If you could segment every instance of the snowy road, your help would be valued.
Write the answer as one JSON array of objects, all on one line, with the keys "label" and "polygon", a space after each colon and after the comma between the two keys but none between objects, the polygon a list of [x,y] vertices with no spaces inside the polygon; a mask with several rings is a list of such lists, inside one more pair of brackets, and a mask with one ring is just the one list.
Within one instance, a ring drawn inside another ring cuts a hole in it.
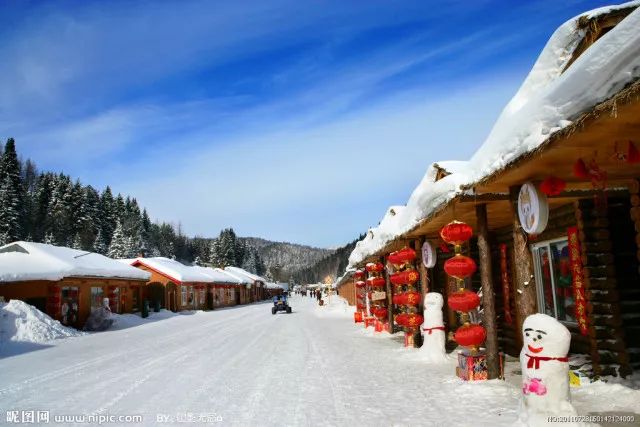
[{"label": "snowy road", "polygon": [[[177,422],[177,417],[216,414],[219,425],[435,425],[446,425],[456,421],[459,425],[511,425],[515,421],[519,395],[518,388],[508,382],[496,381],[483,384],[465,384],[453,376],[453,366],[429,367],[419,360],[418,352],[405,350],[391,338],[372,337],[351,321],[348,314],[322,309],[309,299],[293,298],[294,313],[271,315],[269,304],[258,304],[215,311],[176,316],[125,329],[56,341],[56,345],[0,360],[0,409],[3,419],[6,410],[50,410],[52,414],[143,415],[145,425],[156,424],[159,417]],[[638,391],[626,389],[630,399],[637,399]]]}]

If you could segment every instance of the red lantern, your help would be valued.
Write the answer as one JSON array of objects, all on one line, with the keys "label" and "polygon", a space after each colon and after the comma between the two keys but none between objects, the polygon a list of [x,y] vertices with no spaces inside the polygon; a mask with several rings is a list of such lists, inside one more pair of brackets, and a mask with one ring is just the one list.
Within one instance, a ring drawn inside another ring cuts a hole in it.
[{"label": "red lantern", "polygon": [[401,294],[399,294],[393,295],[392,300],[393,304],[398,305],[404,305],[404,298],[405,294],[403,293]]},{"label": "red lantern", "polygon": [[546,178],[541,182],[540,187],[541,191],[548,196],[556,196],[560,194],[564,190],[566,186],[566,182],[560,178],[553,176],[551,176]]},{"label": "red lantern", "polygon": [[363,281],[357,281],[356,283],[355,281],[355,286],[359,288],[362,288],[366,286],[366,283]]},{"label": "red lantern", "polygon": [[477,267],[475,262],[473,259],[463,255],[457,255],[447,260],[444,264],[444,269],[447,274],[455,278],[459,279],[463,279],[472,275],[476,271]]},{"label": "red lantern", "polygon": [[422,315],[417,314],[413,313],[411,313],[407,315],[406,325],[405,326],[412,328],[418,327],[422,324],[424,320]]},{"label": "red lantern", "polygon": [[480,299],[478,295],[474,292],[467,290],[463,290],[452,293],[448,298],[448,303],[449,307],[456,311],[467,312],[474,309],[478,307],[480,303]]},{"label": "red lantern", "polygon": [[388,261],[395,265],[398,265],[414,261],[416,258],[416,251],[408,247],[406,247],[398,251],[393,252],[387,257]]},{"label": "red lantern", "polygon": [[421,294],[417,292],[406,292],[405,294],[404,292],[403,305],[405,305],[416,306],[420,304],[421,298]]},{"label": "red lantern", "polygon": [[477,347],[485,341],[486,337],[486,331],[484,327],[480,325],[476,324],[466,324],[457,329],[454,335],[455,341],[460,345],[464,346]]},{"label": "red lantern", "polygon": [[363,304],[357,304],[357,309],[359,310],[363,310],[367,307]]},{"label": "red lantern", "polygon": [[372,277],[367,279],[367,284],[372,287],[384,287],[386,284],[386,280],[382,277]]},{"label": "red lantern", "polygon": [[363,279],[365,276],[365,272],[361,270],[357,270],[356,272],[355,270],[354,277],[356,279]]},{"label": "red lantern", "polygon": [[588,169],[585,163],[582,159],[578,159],[574,164],[573,169],[573,175],[578,178],[583,179],[587,179],[590,177]]},{"label": "red lantern", "polygon": [[370,263],[366,264],[366,270],[370,272],[380,272],[384,271],[384,266],[382,263],[378,262],[379,263]]},{"label": "red lantern", "polygon": [[401,326],[406,326],[408,314],[404,313],[403,313],[396,315],[395,318],[396,323]]},{"label": "red lantern", "polygon": [[470,239],[473,235],[473,231],[472,227],[467,224],[463,222],[457,221],[453,221],[441,228],[440,235],[444,241],[450,244],[459,245]]},{"label": "red lantern", "polygon": [[386,318],[388,314],[388,310],[386,308],[382,307],[379,307],[372,309],[372,313],[377,317],[380,319]]},{"label": "red lantern", "polygon": [[419,279],[419,275],[417,271],[413,270],[405,270],[405,271],[397,273],[390,275],[390,281],[395,285],[413,284]]}]

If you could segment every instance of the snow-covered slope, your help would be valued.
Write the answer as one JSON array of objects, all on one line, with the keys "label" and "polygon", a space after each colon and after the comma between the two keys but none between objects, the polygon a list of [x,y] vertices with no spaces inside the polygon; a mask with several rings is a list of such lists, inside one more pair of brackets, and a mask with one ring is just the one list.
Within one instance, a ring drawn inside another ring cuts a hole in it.
[{"label": "snow-covered slope", "polygon": [[57,339],[84,335],[84,333],[64,326],[58,321],[53,319],[36,308],[19,300],[12,300],[7,303],[0,303],[0,345],[4,346],[11,345],[6,342],[24,342],[42,344]]},{"label": "snow-covered slope", "polygon": [[107,277],[146,280],[150,277],[149,273],[121,263],[96,253],[39,243],[18,241],[4,246],[0,248],[0,282],[9,282],[33,280],[43,280],[58,281],[65,277]]}]

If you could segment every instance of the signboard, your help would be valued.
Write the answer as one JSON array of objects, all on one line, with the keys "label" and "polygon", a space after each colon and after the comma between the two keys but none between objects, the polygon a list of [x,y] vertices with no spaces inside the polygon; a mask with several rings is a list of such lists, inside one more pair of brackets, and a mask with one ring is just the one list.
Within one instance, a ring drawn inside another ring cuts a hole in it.
[{"label": "signboard", "polygon": [[373,301],[384,300],[386,297],[386,292],[382,291],[373,291],[375,292],[371,292],[371,300]]},{"label": "signboard", "polygon": [[510,280],[508,266],[508,260],[507,245],[503,243],[504,244],[500,244],[500,262],[501,278],[502,290],[503,302],[505,321],[508,325],[513,323],[512,315],[510,307]]},{"label": "signboard", "polygon": [[569,258],[571,267],[572,279],[572,285],[574,297],[575,317],[582,335],[588,336],[585,290],[579,236],[577,227],[573,226],[568,228],[568,240]]},{"label": "signboard", "polygon": [[521,188],[518,197],[518,213],[521,226],[526,233],[536,235],[541,233],[546,228],[549,214],[549,207],[546,195],[539,190],[533,183],[527,181]]},{"label": "signboard", "polygon": [[429,241],[425,241],[422,246],[422,259],[423,263],[426,268],[433,268],[437,262],[436,252],[432,246]]}]

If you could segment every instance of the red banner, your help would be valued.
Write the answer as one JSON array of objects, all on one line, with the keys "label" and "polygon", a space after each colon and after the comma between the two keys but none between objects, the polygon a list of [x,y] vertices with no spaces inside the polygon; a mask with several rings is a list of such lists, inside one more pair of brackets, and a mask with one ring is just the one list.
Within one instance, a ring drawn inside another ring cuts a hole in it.
[{"label": "red banner", "polygon": [[504,310],[505,320],[508,325],[513,323],[512,315],[510,307],[510,284],[508,267],[507,256],[507,245],[503,243],[500,246],[500,261],[501,273],[502,291]]},{"label": "red banner", "polygon": [[587,323],[586,300],[585,296],[584,277],[583,273],[578,228],[574,226],[568,228],[567,232],[568,236],[568,241],[569,257],[571,265],[573,294],[574,296],[575,317],[580,329],[581,334],[586,336],[588,334]]}]

